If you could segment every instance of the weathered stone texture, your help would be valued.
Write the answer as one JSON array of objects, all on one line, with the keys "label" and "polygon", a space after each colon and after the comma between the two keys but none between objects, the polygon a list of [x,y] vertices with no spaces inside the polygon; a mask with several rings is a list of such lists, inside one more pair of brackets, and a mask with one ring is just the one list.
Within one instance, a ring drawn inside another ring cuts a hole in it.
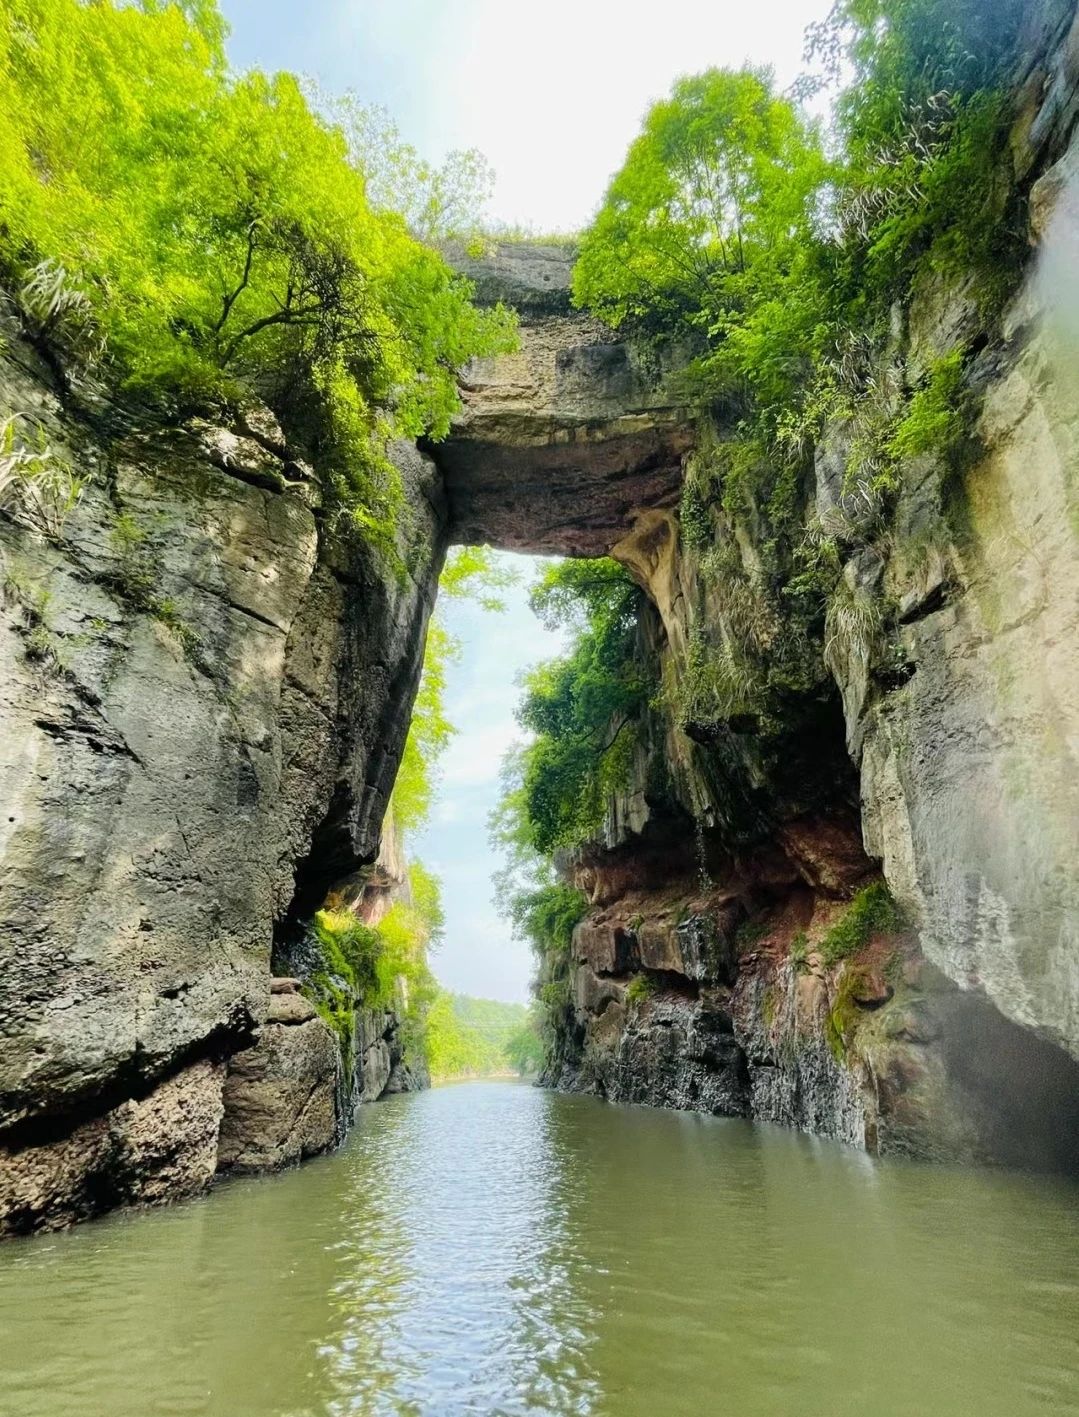
[{"label": "weathered stone texture", "polygon": [[984,393],[977,433],[983,449],[958,486],[940,487],[944,469],[934,466],[903,494],[896,553],[885,570],[884,589],[907,607],[901,632],[903,654],[916,671],[903,687],[882,697],[848,696],[848,737],[861,764],[866,846],[881,859],[894,891],[920,922],[925,952],[955,983],[984,992],[1004,1015],[1079,1054],[1079,672],[1079,301],[1075,277],[1079,255],[1078,208],[1062,198],[1055,217],[1048,218],[1034,271],[1006,321],[1007,350],[987,352],[974,377]]},{"label": "weathered stone texture", "polygon": [[[579,855],[575,873],[593,908],[576,935],[578,964],[557,1075],[562,1084],[640,1098],[641,1078],[652,1077],[653,1101],[685,1106],[688,1086],[649,1066],[677,1035],[689,1057],[691,1025],[723,992],[749,1077],[741,1109],[885,1152],[1074,1165],[1079,1096],[1079,871],[1079,375],[1079,139],[1067,139],[1079,115],[1079,19],[1067,31],[1067,5],[1048,0],[1030,7],[1028,63],[1020,75],[1012,155],[1019,181],[1031,182],[1032,265],[999,328],[986,332],[968,284],[925,278],[909,310],[895,311],[889,347],[880,354],[912,389],[952,350],[977,348],[966,377],[977,413],[976,450],[941,449],[905,463],[887,538],[864,525],[865,503],[845,481],[850,427],[834,423],[821,438],[806,520],[833,532],[846,560],[841,591],[878,607],[882,641],[830,633],[806,716],[788,698],[782,751],[770,750],[753,717],[721,726],[649,723],[630,785],[611,805],[602,840]],[[668,682],[678,682],[694,630],[704,627],[715,644],[738,642],[740,608],[723,576],[702,575],[702,553],[686,548],[672,508],[643,508],[613,550],[650,598],[644,645]],[[825,966],[813,951],[839,905],[869,879],[877,862],[917,935],[866,947],[847,962]],[[692,920],[713,920],[719,938],[736,940],[726,972],[687,951],[675,899],[679,879]],[[727,552],[751,586],[761,558],[753,520],[719,513]],[[755,947],[738,946],[739,915],[718,920],[719,900],[694,880],[694,866],[739,905],[746,930],[766,932]],[[641,970],[655,993],[622,1009],[611,1000]],[[843,710],[813,715],[829,698],[831,675]],[[860,800],[862,842],[849,829],[849,807]]]},{"label": "weathered stone texture", "polygon": [[274,995],[269,1016],[255,1045],[231,1056],[223,1090],[224,1116],[218,1144],[218,1167],[223,1170],[258,1171],[277,1169],[328,1149],[337,1140],[340,1129],[336,1100],[340,1083],[341,1060],[337,1038],[301,994]]},{"label": "weathered stone texture", "polygon": [[0,1235],[57,1228],[98,1214],[116,1206],[169,1201],[197,1193],[211,1183],[217,1166],[218,1132],[223,1113],[222,1092],[224,1064],[204,1060],[163,1081],[146,1096],[125,1101],[72,1127],[68,1133],[11,1149],[0,1142]]},{"label": "weathered stone texture", "polygon": [[682,456],[692,442],[692,419],[664,388],[663,371],[595,319],[569,310],[570,259],[531,258],[532,248],[510,244],[477,261],[461,260],[462,269],[477,281],[480,298],[517,304],[521,314],[518,352],[474,362],[464,373],[461,409],[449,438],[434,451],[449,498],[452,537],[466,543],[489,543],[510,549],[578,555],[602,555],[626,532],[636,511],[677,500]]},{"label": "weathered stone texture", "polygon": [[241,430],[134,428],[112,408],[63,406],[50,389],[49,374],[13,336],[0,369],[0,403],[43,431],[55,453],[89,480],[58,541],[46,541],[10,519],[0,519],[3,595],[0,623],[0,831],[0,1137],[20,1147],[67,1116],[103,1116],[196,1056],[218,1057],[245,1047],[268,1012],[273,924],[291,909],[319,905],[328,885],[373,860],[415,689],[441,552],[442,504],[438,473],[414,448],[397,450],[413,514],[410,544],[401,548],[414,573],[401,579],[321,518],[317,483],[308,469]]}]

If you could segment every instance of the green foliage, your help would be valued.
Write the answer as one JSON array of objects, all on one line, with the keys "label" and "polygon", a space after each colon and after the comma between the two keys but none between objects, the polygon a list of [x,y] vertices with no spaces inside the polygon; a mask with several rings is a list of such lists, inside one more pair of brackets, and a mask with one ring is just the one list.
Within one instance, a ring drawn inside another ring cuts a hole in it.
[{"label": "green foliage", "polygon": [[348,909],[317,911],[313,923],[313,930],[325,968],[326,974],[346,984],[354,996],[373,1008],[381,1003],[378,965],[382,952],[382,942],[379,932],[365,925]]},{"label": "green foliage", "polygon": [[559,880],[549,860],[536,850],[523,792],[511,761],[504,776],[504,794],[491,819],[491,841],[509,855],[507,867],[497,877],[499,909],[509,914],[514,934],[529,944],[537,964],[534,988],[538,1011],[533,1020],[545,1052],[553,1052],[570,1009],[570,978],[573,930],[588,910],[587,900],[583,893]]},{"label": "green foliage", "polygon": [[821,58],[834,76],[845,68],[853,78],[838,102],[837,125],[845,159],[836,212],[843,244],[840,276],[851,299],[865,312],[868,305],[904,296],[924,262],[931,269],[977,277],[986,307],[998,303],[1019,264],[1022,237],[1007,145],[1011,113],[1002,91],[1016,57],[1024,9],[1023,0],[1000,0],[989,8],[977,0],[839,0],[828,19],[811,31],[810,54]]},{"label": "green foliage", "polygon": [[792,940],[789,952],[789,960],[796,973],[808,973],[809,942],[805,931],[800,929],[795,935]]},{"label": "green foliage", "polygon": [[735,945],[736,953],[740,955],[753,949],[768,933],[768,924],[765,920],[749,918],[741,922],[737,929],[735,937]]},{"label": "green foliage", "polygon": [[890,450],[894,457],[903,458],[935,453],[946,456],[961,442],[966,432],[965,412],[968,399],[963,380],[964,361],[962,350],[957,350],[933,364],[923,386],[915,392],[891,439]]},{"label": "green foliage", "polygon": [[714,534],[714,527],[708,511],[708,505],[696,480],[687,474],[682,487],[679,510],[679,522],[683,544],[690,550],[704,550],[711,544]]},{"label": "green foliage", "polygon": [[868,943],[872,935],[893,932],[900,924],[897,909],[884,882],[878,882],[859,891],[839,919],[828,931],[817,949],[825,966],[831,966],[855,954]]},{"label": "green foliage", "polygon": [[314,107],[345,135],[350,162],[364,176],[368,201],[378,210],[402,215],[414,236],[430,244],[454,239],[468,245],[480,238],[484,227],[484,210],[493,191],[495,174],[484,156],[475,149],[450,151],[438,167],[424,160],[415,147],[407,143],[384,107],[363,104],[353,91],[340,96],[324,96],[313,85],[310,94]]},{"label": "green foliage", "polygon": [[428,820],[437,788],[439,762],[448,747],[455,730],[446,714],[444,703],[448,665],[458,656],[459,648],[437,617],[429,625],[422,672],[408,732],[391,799],[391,808],[397,823],[405,831],[419,829]]},{"label": "green foliage", "polygon": [[846,962],[836,984],[836,991],[825,1019],[824,1028],[825,1039],[836,1062],[841,1065],[846,1062],[850,1044],[861,1020],[862,1012],[855,996],[859,988],[865,981],[865,972],[853,962]]},{"label": "green foliage", "polygon": [[530,1010],[525,1020],[508,1037],[504,1045],[505,1054],[514,1070],[523,1076],[541,1073],[544,1065],[545,1055],[541,1020],[535,1008]]},{"label": "green foliage", "polygon": [[[429,626],[420,684],[392,797],[392,811],[401,830],[416,830],[428,820],[437,787],[438,765],[456,731],[446,715],[444,704],[448,666],[460,656],[460,643],[447,629],[438,608]],[[460,548],[449,556],[440,579],[440,593],[452,599],[475,598],[487,609],[502,609],[494,592],[506,583],[504,573],[495,565],[488,548]]]},{"label": "green foliage", "polygon": [[882,624],[882,614],[879,599],[861,584],[853,584],[844,577],[838,584],[829,604],[826,623],[825,656],[829,663],[848,669],[857,665],[864,672],[871,662]]},{"label": "green foliage", "polygon": [[460,546],[452,549],[447,557],[439,579],[439,596],[454,601],[471,601],[489,613],[501,613],[506,609],[501,593],[519,582],[519,576],[517,571],[498,558],[497,554],[488,546]]},{"label": "green foliage", "polygon": [[518,779],[507,797],[527,829],[529,844],[543,856],[560,846],[575,846],[599,830],[608,795],[625,781],[633,748],[638,716],[647,703],[647,688],[634,650],[639,593],[622,566],[606,559],[559,562],[547,569],[531,594],[533,608],[547,627],[567,629],[573,636],[567,656],[541,665],[526,676],[518,718],[532,738],[515,764]]},{"label": "green foliage", "polygon": [[[768,341],[782,364],[798,351],[788,342],[780,355],[779,329],[790,335],[790,325],[774,282],[785,282],[809,231],[812,199],[827,170],[818,140],[790,103],[776,94],[767,71],[713,71],[677,82],[669,99],[653,106],[582,245],[574,276],[574,299],[615,325],[639,324],[671,330],[689,323],[711,339],[734,335],[736,341]],[[741,353],[727,371],[737,380],[752,368],[768,384],[780,373]],[[743,315],[752,306],[757,318],[747,324]]]},{"label": "green foliage", "polygon": [[494,999],[475,999],[463,993],[448,993],[441,989],[427,1017],[427,1054],[432,1078],[488,1077],[496,1073],[528,1073],[535,1070],[535,1055],[539,1040],[526,1006],[521,1003],[502,1003]]},{"label": "green foliage", "polygon": [[444,710],[448,666],[460,657],[460,641],[446,628],[444,606],[447,601],[472,600],[490,613],[504,609],[499,593],[513,583],[516,575],[496,559],[489,547],[456,547],[448,556],[439,580],[439,601],[428,629],[421,679],[390,803],[397,825],[404,831],[419,830],[429,818],[439,781],[439,764],[456,730]]},{"label": "green foliage", "polygon": [[[681,539],[725,597],[722,640],[696,632],[676,682],[665,687],[665,700],[683,722],[706,726],[752,714],[759,720],[821,684],[821,637],[842,634],[851,606],[837,606],[826,633],[823,610],[837,580],[839,546],[871,542],[884,534],[906,460],[928,453],[954,463],[971,423],[963,350],[935,363],[919,388],[907,389],[902,359],[886,354],[893,308],[924,287],[963,281],[990,322],[1024,266],[1024,224],[1008,144],[1013,112],[1004,90],[1015,60],[1023,8],[1020,0],[987,8],[977,0],[838,0],[828,19],[812,31],[810,50],[831,74],[853,80],[838,100],[826,161],[819,133],[761,71],[713,71],[677,82],[669,99],[652,108],[582,245],[574,276],[574,298],[611,323],[660,348],[674,339],[696,350],[680,391],[723,428],[723,439],[704,440],[683,484]],[[825,426],[845,434],[844,502],[807,527],[805,488],[811,484],[816,446]],[[752,569],[741,566],[731,533],[740,522],[760,554]]]},{"label": "green foliage", "polygon": [[571,644],[567,655],[527,675],[519,720],[532,736],[528,743],[507,757],[503,770],[503,794],[491,821],[492,842],[508,856],[507,868],[499,876],[499,905],[509,913],[516,934],[529,942],[538,963],[534,987],[539,1009],[538,1029],[547,1058],[557,1057],[571,1014],[572,931],[588,910],[584,894],[560,880],[550,861],[555,851],[582,843],[599,830],[608,795],[625,782],[641,716],[647,707],[648,688],[636,656],[639,592],[621,567],[607,559],[562,562],[548,567],[532,591],[532,606],[546,626],[568,632]]},{"label": "green foliage", "polygon": [[39,426],[32,432],[22,430],[20,415],[13,414],[0,420],[0,513],[43,539],[56,541],[62,537],[65,519],[79,501],[88,479],[75,473],[68,462],[49,444],[44,429]]},{"label": "green foliage", "polygon": [[643,973],[636,973],[626,988],[626,1001],[633,1004],[639,1004],[653,997],[657,990],[656,981],[650,976]]},{"label": "green foliage", "polygon": [[761,1015],[766,1029],[771,1030],[775,1022],[778,1006],[778,992],[775,984],[770,984],[765,990],[762,998]]},{"label": "green foliage", "polygon": [[309,936],[322,962],[309,981],[309,992],[321,1015],[338,1035],[346,1067],[350,1066],[357,1009],[386,1010],[393,1008],[399,1016],[406,1059],[418,1060],[425,1053],[427,1018],[439,992],[427,964],[427,952],[437,941],[444,922],[437,879],[418,862],[409,866],[409,899],[395,901],[376,928],[366,925],[347,907],[327,908],[314,914]]},{"label": "green foliage", "polygon": [[666,699],[680,725],[711,725],[738,719],[744,716],[755,717],[764,708],[762,674],[751,658],[729,641],[711,646],[701,625],[694,625],[690,633],[685,660],[674,690]]},{"label": "green foliage", "polygon": [[537,1070],[528,1065],[535,1051],[525,1035],[536,1038],[527,1007],[440,991],[427,1016],[427,1052],[432,1076],[436,1078],[475,1077],[515,1071],[524,1072]]},{"label": "green foliage", "polygon": [[76,0],[2,0],[0,15],[0,274],[31,337],[77,362],[95,358],[113,380],[174,416],[245,402],[254,392],[273,406],[288,434],[316,458],[328,484],[368,535],[390,550],[401,489],[383,448],[390,436],[444,436],[457,403],[455,373],[471,356],[505,347],[513,324],[503,312],[483,312],[471,305],[469,288],[432,249],[412,238],[400,216],[371,208],[342,134],[312,113],[291,75],[229,74],[221,45],[223,25],[214,4],[81,4]]},{"label": "green foliage", "polygon": [[495,1054],[475,1031],[464,1027],[454,1009],[453,996],[444,991],[438,991],[427,1015],[427,1060],[433,1080],[491,1074],[497,1070]]},{"label": "green foliage", "polygon": [[445,924],[445,918],[441,898],[441,881],[420,860],[413,860],[408,867],[409,894],[412,908],[422,925],[425,948],[433,951],[442,941]]},{"label": "green foliage", "polygon": [[511,901],[510,912],[515,930],[539,951],[568,958],[574,928],[583,917],[587,908],[586,900],[579,890],[561,883],[550,882]]}]

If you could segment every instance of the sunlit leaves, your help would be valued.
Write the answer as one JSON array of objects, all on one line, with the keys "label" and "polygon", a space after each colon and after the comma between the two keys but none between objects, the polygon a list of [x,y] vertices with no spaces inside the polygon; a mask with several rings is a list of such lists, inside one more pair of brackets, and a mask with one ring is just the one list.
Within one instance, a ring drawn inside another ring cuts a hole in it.
[{"label": "sunlit leaves", "polygon": [[[446,714],[445,701],[448,666],[460,656],[460,642],[447,628],[441,601],[430,622],[421,677],[410,726],[392,796],[392,805],[397,824],[405,831],[417,831],[428,821],[436,796],[442,758],[456,730]],[[497,612],[504,608],[498,592],[514,582],[515,574],[497,559],[487,547],[455,547],[448,556],[440,578],[440,595],[450,600],[472,600],[485,610]]]},{"label": "sunlit leaves", "polygon": [[414,235],[429,243],[453,239],[467,243],[481,234],[484,212],[494,187],[494,173],[484,156],[475,149],[450,151],[439,166],[426,161],[403,137],[386,109],[365,103],[353,92],[334,97],[311,85],[313,105],[346,135],[350,162],[363,174],[370,204],[377,209],[401,214]]},{"label": "sunlit leaves", "polygon": [[677,82],[670,98],[653,106],[584,241],[574,275],[574,298],[617,326],[627,321],[691,322],[713,332],[748,301],[767,270],[781,270],[809,228],[812,196],[822,180],[824,164],[816,137],[789,102],[774,93],[768,72],[712,70]]},{"label": "sunlit leaves", "polygon": [[[394,476],[381,451],[390,436],[442,438],[457,406],[456,373],[472,356],[505,347],[513,325],[504,311],[480,311],[470,303],[470,286],[409,232],[403,216],[370,205],[344,135],[313,113],[291,75],[228,74],[221,47],[223,24],[213,2],[80,5],[76,0],[0,0],[0,273],[16,293],[45,262],[64,269],[68,288],[86,302],[78,320],[101,334],[107,374],[142,396],[180,414],[258,396],[272,404],[288,432],[317,457],[326,482],[360,510],[359,523],[390,546]],[[48,338],[64,348],[66,323],[56,320]],[[69,358],[80,355],[79,341],[66,339]]]},{"label": "sunlit leaves", "polygon": [[636,617],[640,594],[623,568],[610,560],[565,561],[548,568],[533,591],[532,604],[549,628],[560,626],[573,630],[570,653],[539,666],[526,676],[518,720],[531,736],[518,761],[519,778],[506,798],[509,814],[521,816],[529,845],[544,856],[559,846],[576,845],[599,830],[609,794],[624,782],[633,743],[636,717],[647,700],[647,688],[635,651]]}]

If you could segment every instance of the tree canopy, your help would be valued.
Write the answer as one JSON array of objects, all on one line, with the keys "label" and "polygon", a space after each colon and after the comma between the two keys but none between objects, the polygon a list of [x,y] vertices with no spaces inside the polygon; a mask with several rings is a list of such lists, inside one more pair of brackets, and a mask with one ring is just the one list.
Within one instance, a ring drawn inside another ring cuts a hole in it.
[{"label": "tree canopy", "polygon": [[647,698],[647,688],[634,652],[639,591],[623,568],[609,559],[558,562],[547,569],[530,595],[533,608],[548,628],[563,627],[572,632],[570,653],[538,667],[526,676],[517,718],[532,737],[518,759],[520,814],[529,827],[530,845],[542,854],[586,840],[600,825],[609,793],[623,780],[637,714]]},{"label": "tree canopy", "polygon": [[677,82],[669,98],[652,106],[584,241],[573,277],[574,299],[616,326],[630,326],[665,335],[694,333],[711,348],[703,360],[712,387],[736,398],[747,383],[770,399],[801,369],[815,312],[804,317],[804,299],[792,300],[805,286],[803,266],[812,241],[814,206],[828,170],[818,133],[789,100],[776,94],[768,70],[713,70]]},{"label": "tree canopy", "polygon": [[344,134],[313,112],[292,75],[230,74],[222,47],[224,27],[214,2],[81,5],[77,0],[0,0],[0,275],[32,336],[62,349],[70,361],[90,360],[127,390],[180,415],[260,396],[319,461],[320,470],[369,533],[389,543],[399,503],[394,473],[382,451],[389,436],[444,436],[457,403],[456,373],[471,357],[506,346],[513,324],[504,311],[480,311],[470,302],[471,286],[408,230],[404,216],[371,201]]}]

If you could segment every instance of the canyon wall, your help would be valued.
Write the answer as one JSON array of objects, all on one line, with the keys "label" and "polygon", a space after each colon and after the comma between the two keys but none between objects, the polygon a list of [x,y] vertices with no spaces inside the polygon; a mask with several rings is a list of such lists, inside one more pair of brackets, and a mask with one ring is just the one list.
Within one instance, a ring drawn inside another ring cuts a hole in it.
[{"label": "canyon wall", "polygon": [[293,455],[265,410],[236,428],[147,426],[88,387],[61,395],[52,371],[7,327],[0,371],[2,405],[47,445],[47,462],[68,491],[75,476],[85,485],[67,515],[10,502],[0,526],[2,584],[0,906],[5,963],[0,981],[0,1223],[12,1230],[66,1222],[118,1203],[178,1195],[206,1183],[217,1169],[220,1118],[223,1165],[273,1165],[330,1146],[346,1124],[351,1098],[381,1092],[391,1075],[394,1018],[359,1018],[358,1079],[342,1078],[338,1040],[289,980],[273,983],[271,950],[341,882],[362,883],[378,858],[380,831],[408,723],[442,553],[445,505],[431,461],[407,445],[396,449],[411,514],[399,548],[405,571],[391,572],[323,507],[317,473]]},{"label": "canyon wall", "polygon": [[[275,1168],[332,1146],[358,1102],[425,1082],[393,1012],[355,1006],[344,1038],[306,987],[318,967],[305,924],[332,890],[372,923],[404,876],[393,838],[381,830],[408,723],[444,546],[453,541],[621,560],[643,591],[639,652],[661,688],[602,836],[562,864],[590,901],[563,974],[550,981],[558,1021],[547,1081],[611,1097],[778,1121],[888,1153],[1074,1164],[1079,1125],[1079,763],[1079,380],[1075,267],[1079,256],[1079,32],[1050,0],[1033,8],[1012,153],[1031,211],[1031,264],[1000,326],[982,333],[963,285],[926,284],[896,317],[891,347],[873,352],[910,386],[959,345],[973,352],[963,376],[978,413],[963,453],[927,453],[905,466],[888,537],[863,538],[844,473],[847,426],[828,427],[802,496],[807,528],[841,527],[841,582],[815,639],[756,594],[761,524],[713,505],[692,536],[678,510],[683,482],[704,476],[724,428],[683,408],[668,377],[687,351],[654,356],[570,307],[570,247],[505,243],[478,260],[455,254],[483,300],[511,303],[521,313],[520,351],[469,368],[451,437],[435,448],[396,447],[408,505],[392,570],[324,503],[318,479],[263,410],[232,427],[153,424],[89,385],[71,387],[8,325],[0,333],[0,413],[34,436],[53,490],[37,507],[5,498],[0,524],[0,941],[0,1231],[58,1225],[122,1204],[188,1195],[221,1171]],[[686,710],[686,687],[707,655],[750,634],[786,678],[765,713],[750,701],[721,721]]]},{"label": "canyon wall", "polygon": [[[1079,255],[1079,34],[1070,5],[1031,6],[1011,147],[1015,181],[1029,196],[1031,259],[1002,320],[983,329],[970,283],[926,277],[869,360],[876,385],[918,389],[955,350],[965,351],[964,396],[975,415],[962,446],[941,446],[904,461],[886,534],[866,526],[865,498],[846,473],[855,427],[837,420],[823,430],[811,476],[799,492],[806,538],[827,536],[841,551],[841,572],[822,627],[762,591],[766,518],[709,501],[691,539],[673,503],[682,480],[704,484],[727,431],[720,420],[695,423],[656,392],[623,394],[634,417],[657,420],[671,452],[650,462],[650,485],[614,482],[638,498],[595,524],[646,594],[639,653],[661,690],[624,791],[609,803],[604,836],[563,863],[590,903],[567,964],[542,981],[556,1028],[547,1081],[613,1098],[695,1108],[795,1125],[884,1152],[1072,1167],[1079,1165],[1079,882],[1073,856],[1079,833],[1079,549],[1076,259]],[[606,415],[610,371],[645,369],[662,389],[663,371],[556,302],[557,254],[509,251],[488,264],[480,288],[520,306],[526,343],[547,361],[491,362],[470,378],[466,432],[489,425],[521,445],[529,469],[537,432],[558,450],[543,454],[586,483],[589,443],[610,435],[582,501],[606,495],[619,443]],[[692,679],[748,639],[770,664],[779,693],[735,684],[727,714],[695,716]],[[508,536],[465,490],[462,523],[515,546],[529,535],[519,506]],[[562,390],[566,421],[552,428],[550,410]],[[595,551],[556,534],[550,549]],[[676,480],[663,471],[675,451],[683,464]],[[591,396],[572,379],[592,369]]]}]

